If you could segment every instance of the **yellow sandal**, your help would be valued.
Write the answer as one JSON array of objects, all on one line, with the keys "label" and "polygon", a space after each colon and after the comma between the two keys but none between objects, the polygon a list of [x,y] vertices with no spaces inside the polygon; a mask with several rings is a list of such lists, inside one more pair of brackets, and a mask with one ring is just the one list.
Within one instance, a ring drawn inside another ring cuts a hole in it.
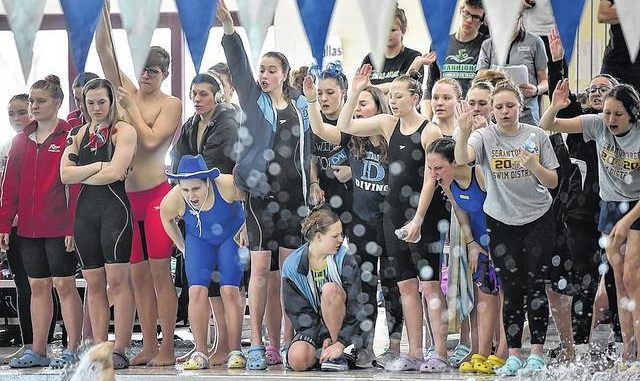
[{"label": "yellow sandal", "polygon": [[466,361],[461,363],[459,367],[459,371],[463,373],[473,373],[477,371],[475,365],[478,363],[483,363],[487,360],[484,356],[477,354],[473,354],[470,360],[471,361]]},{"label": "yellow sandal", "polygon": [[229,355],[227,363],[227,368],[230,369],[245,369],[246,365],[246,358],[243,352],[239,350],[234,350],[229,353]]},{"label": "yellow sandal", "polygon": [[185,362],[183,366],[183,370],[198,370],[205,369],[209,368],[209,363],[208,359],[204,353],[200,352],[195,352],[191,355],[190,359]]}]

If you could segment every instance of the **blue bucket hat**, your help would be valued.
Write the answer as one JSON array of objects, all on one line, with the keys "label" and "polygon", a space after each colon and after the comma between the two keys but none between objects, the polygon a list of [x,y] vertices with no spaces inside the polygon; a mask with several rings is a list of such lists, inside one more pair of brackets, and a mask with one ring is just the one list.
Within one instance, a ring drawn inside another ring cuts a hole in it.
[{"label": "blue bucket hat", "polygon": [[169,171],[165,171],[166,175],[171,179],[179,180],[194,179],[204,179],[208,178],[213,180],[220,175],[219,169],[215,167],[210,169],[208,169],[204,158],[200,154],[196,156],[190,155],[185,155],[181,158],[177,169],[177,173],[170,173]]}]

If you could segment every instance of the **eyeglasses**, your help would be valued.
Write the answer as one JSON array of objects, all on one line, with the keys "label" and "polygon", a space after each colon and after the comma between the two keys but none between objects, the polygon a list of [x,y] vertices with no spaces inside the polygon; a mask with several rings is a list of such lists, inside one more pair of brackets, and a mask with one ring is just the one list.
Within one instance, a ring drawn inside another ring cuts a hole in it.
[{"label": "eyeglasses", "polygon": [[590,94],[595,94],[593,93],[599,92],[602,94],[609,92],[611,89],[611,87],[607,86],[602,86],[598,87],[594,86],[590,86],[592,87],[588,87],[585,91]]},{"label": "eyeglasses", "polygon": [[160,70],[154,68],[148,67],[143,69],[143,74],[146,74],[148,77],[153,78],[157,76],[160,72]]},{"label": "eyeglasses", "polygon": [[484,18],[480,16],[472,14],[466,10],[462,10],[461,13],[461,14],[464,19],[468,19],[470,18],[475,22],[482,22]]}]

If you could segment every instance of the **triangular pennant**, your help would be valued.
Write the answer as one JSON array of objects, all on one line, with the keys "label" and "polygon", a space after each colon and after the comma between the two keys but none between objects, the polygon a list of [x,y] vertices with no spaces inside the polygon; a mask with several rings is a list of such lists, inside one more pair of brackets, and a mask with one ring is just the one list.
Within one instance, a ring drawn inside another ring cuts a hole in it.
[{"label": "triangular pennant", "polygon": [[513,39],[513,33],[517,25],[517,21],[522,8],[522,2],[513,0],[484,0],[483,2],[488,21],[491,34],[493,48],[498,60],[499,65],[504,65]]},{"label": "triangular pennant", "polygon": [[137,78],[142,74],[149,50],[153,34],[158,22],[161,3],[162,0],[139,0],[135,1],[125,0],[119,0],[123,26],[126,32],[135,72]]},{"label": "triangular pennant", "polygon": [[451,24],[454,13],[456,8],[457,0],[421,0],[422,7],[426,22],[432,41],[432,48],[436,53],[439,67],[444,67],[448,47]]},{"label": "triangular pennant", "polygon": [[273,22],[276,8],[278,4],[278,0],[237,0],[238,11],[240,20],[247,33],[251,51],[251,59],[255,67],[256,66],[265,40],[268,28]]},{"label": "triangular pennant", "polygon": [[180,20],[196,72],[199,73],[202,59],[208,38],[210,29],[212,27],[218,3],[218,0],[175,0],[179,15]]},{"label": "triangular pennant", "polygon": [[551,0],[551,4],[555,17],[557,28],[565,50],[565,59],[568,64],[571,61],[577,30],[579,26],[582,13],[584,8],[585,0]]},{"label": "triangular pennant", "polygon": [[79,75],[83,76],[86,61],[89,49],[92,42],[101,11],[104,3],[103,0],[60,0],[64,15],[68,31],[75,68]]},{"label": "triangular pennant", "polygon": [[615,0],[615,6],[620,24],[629,52],[631,62],[635,63],[640,47],[640,2],[637,0]]},{"label": "triangular pennant", "polygon": [[8,22],[13,33],[16,46],[20,61],[25,82],[27,81],[31,70],[33,55],[33,49],[34,41],[42,20],[46,1],[44,0],[3,0],[4,7],[7,13]]},{"label": "triangular pennant", "polygon": [[323,63],[324,49],[331,18],[335,3],[335,0],[297,0],[300,15],[311,47],[312,54],[316,61],[317,67],[322,67]]},{"label": "triangular pennant", "polygon": [[381,0],[374,2],[367,0],[359,0],[360,9],[362,14],[363,20],[368,20],[365,24],[366,34],[368,37],[370,49],[370,60],[376,70],[381,71],[385,60],[384,53],[392,23],[397,1],[395,0]]}]

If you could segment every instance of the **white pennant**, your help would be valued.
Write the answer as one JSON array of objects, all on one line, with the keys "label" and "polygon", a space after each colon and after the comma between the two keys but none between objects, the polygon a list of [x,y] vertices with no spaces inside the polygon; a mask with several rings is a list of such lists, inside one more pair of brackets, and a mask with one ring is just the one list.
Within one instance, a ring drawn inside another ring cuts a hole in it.
[{"label": "white pennant", "polygon": [[278,0],[237,0],[238,11],[240,20],[247,33],[251,52],[251,60],[254,67],[256,66],[267,34],[268,28],[273,22]]},{"label": "white pennant", "polygon": [[9,24],[13,34],[18,53],[25,82],[27,81],[31,70],[33,55],[33,47],[35,38],[42,21],[46,0],[3,0],[3,4],[7,14]]},{"label": "white pennant", "polygon": [[131,55],[135,72],[137,79],[142,74],[149,50],[153,34],[157,26],[160,13],[161,0],[119,0],[119,3],[123,26],[126,32]]},{"label": "white pennant", "polygon": [[513,40],[513,33],[516,27],[518,18],[522,8],[522,2],[518,0],[484,0],[483,2],[487,17],[491,34],[493,49],[500,66],[505,64],[509,49]]},{"label": "white pennant", "polygon": [[397,2],[396,0],[381,0],[374,2],[367,0],[359,0],[359,3],[363,20],[366,20],[365,26],[370,48],[370,59],[373,65],[376,70],[381,70],[385,60],[384,53],[393,20],[394,13]]},{"label": "white pennant", "polygon": [[620,24],[629,52],[631,62],[635,63],[640,47],[640,2],[637,0],[615,0],[615,6]]}]

